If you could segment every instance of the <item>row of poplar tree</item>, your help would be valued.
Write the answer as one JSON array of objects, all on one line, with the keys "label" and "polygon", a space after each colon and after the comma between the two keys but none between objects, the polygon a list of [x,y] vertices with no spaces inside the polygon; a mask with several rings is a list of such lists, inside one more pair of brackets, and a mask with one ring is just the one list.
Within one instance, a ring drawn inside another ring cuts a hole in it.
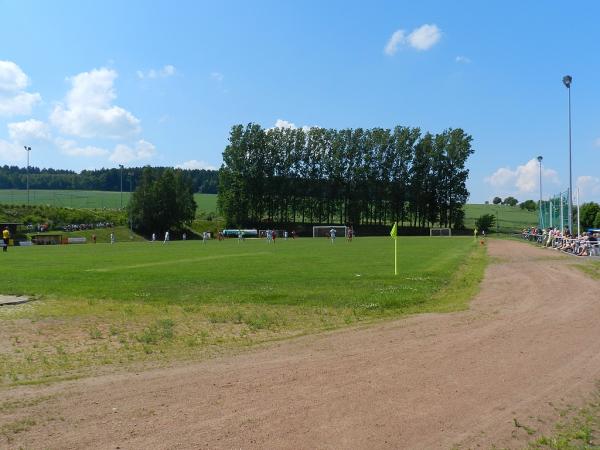
[{"label": "row of poplar tree", "polygon": [[401,225],[416,227],[440,226],[458,228],[462,227],[464,214],[462,208],[468,198],[466,161],[473,152],[471,145],[472,138],[461,129],[449,129],[438,134],[424,133],[418,128],[396,126],[393,130],[380,128],[339,130],[319,128],[301,129],[277,128],[265,129],[256,124],[232,126],[228,145],[223,153],[223,165],[219,172],[219,209],[230,226],[259,226],[264,223],[315,223],[363,225],[383,225],[398,221]]}]

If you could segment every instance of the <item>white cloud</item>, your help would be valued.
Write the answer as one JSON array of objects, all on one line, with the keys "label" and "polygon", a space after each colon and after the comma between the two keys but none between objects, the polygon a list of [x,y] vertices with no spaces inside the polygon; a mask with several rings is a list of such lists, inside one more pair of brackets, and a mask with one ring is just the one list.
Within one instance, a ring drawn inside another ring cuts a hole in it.
[{"label": "white cloud", "polygon": [[222,82],[224,77],[224,76],[222,73],[218,72],[214,71],[216,72],[211,72],[210,77],[212,79],[218,82]]},{"label": "white cloud", "polygon": [[93,146],[79,146],[75,141],[71,140],[67,140],[60,138],[56,138],[55,142],[57,146],[63,154],[74,157],[99,157],[108,155],[109,151],[105,149],[99,147]]},{"label": "white cloud", "polygon": [[[274,126],[275,127],[269,128],[267,130],[276,128],[289,129],[295,129],[299,128],[293,123],[286,120],[281,119],[277,119]],[[301,127],[304,132],[308,131],[312,128],[320,128],[317,126],[309,126],[305,125]]]},{"label": "white cloud", "polygon": [[[500,168],[490,176],[485,178],[485,182],[497,189],[501,189],[507,193],[517,195],[522,194],[535,193],[539,188],[539,162],[534,158],[523,165],[519,165],[514,171],[510,168]],[[543,183],[551,183],[556,185],[560,183],[556,170],[546,168],[542,166],[542,175]]]},{"label": "white cloud", "polygon": [[29,78],[18,65],[11,61],[4,61],[0,60],[0,91],[11,92],[23,90],[29,85]]},{"label": "white cloud", "polygon": [[593,201],[600,201],[600,177],[589,176],[580,176],[577,178],[576,185],[579,189],[580,197],[580,202]]},{"label": "white cloud", "polygon": [[26,159],[26,153],[23,146],[10,142],[0,139],[0,161],[5,162],[18,162],[22,161]]},{"label": "white cloud", "polygon": [[21,115],[30,114],[32,109],[35,104],[41,101],[41,95],[38,93],[29,93],[24,90],[29,84],[29,78],[18,65],[11,61],[0,61],[0,115],[4,116]]},{"label": "white cloud", "polygon": [[442,34],[440,29],[434,24],[433,25],[425,24],[413,30],[410,34],[406,35],[405,30],[399,29],[394,32],[388,41],[384,49],[384,53],[390,56],[394,55],[402,45],[406,45],[420,51],[428,50],[436,44],[441,38]]},{"label": "white cloud", "polygon": [[418,50],[427,50],[434,46],[441,38],[441,30],[435,25],[424,24],[420,27],[412,31],[407,37],[407,41],[409,45]]},{"label": "white cloud", "polygon": [[176,168],[183,169],[187,169],[191,170],[198,169],[213,170],[217,170],[217,167],[214,166],[202,160],[199,161],[194,159],[182,163],[176,166]]},{"label": "white cloud", "polygon": [[156,153],[156,147],[151,143],[144,140],[139,140],[133,148],[123,144],[117,145],[111,154],[109,158],[110,161],[121,164],[129,163],[135,161],[151,159]]},{"label": "white cloud", "polygon": [[405,43],[405,30],[396,30],[392,35],[388,41],[384,49],[385,53],[390,56],[394,55],[397,51],[399,46]]},{"label": "white cloud", "polygon": [[464,64],[468,64],[472,62],[471,61],[468,57],[464,56],[457,56],[456,55],[455,62]]},{"label": "white cloud", "polygon": [[172,65],[166,65],[159,69],[151,69],[146,72],[139,70],[136,73],[138,78],[142,79],[147,78],[151,79],[160,78],[166,78],[175,75],[177,69]]},{"label": "white cloud", "polygon": [[274,128],[278,128],[295,129],[297,128],[295,124],[285,120],[281,119],[277,119],[275,124],[274,127]]},{"label": "white cloud", "polygon": [[111,105],[116,96],[113,85],[118,73],[112,69],[102,68],[79,74],[69,79],[72,86],[66,97],[66,105],[60,104],[55,107],[50,117],[50,122],[66,134],[87,138],[101,137],[108,138],[121,138],[133,135],[140,131],[140,121],[128,111],[118,106]]},{"label": "white cloud", "polygon": [[33,140],[47,140],[51,137],[48,125],[40,120],[30,119],[29,120],[20,122],[9,123],[8,126],[9,135],[12,140],[21,143],[27,143]]}]

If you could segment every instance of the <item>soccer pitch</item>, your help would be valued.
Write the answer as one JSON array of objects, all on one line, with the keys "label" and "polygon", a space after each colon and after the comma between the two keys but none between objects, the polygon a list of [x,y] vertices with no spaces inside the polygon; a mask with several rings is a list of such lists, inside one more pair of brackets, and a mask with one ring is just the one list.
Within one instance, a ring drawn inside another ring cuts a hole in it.
[{"label": "soccer pitch", "polygon": [[470,238],[399,237],[399,275],[394,277],[394,247],[392,238],[358,238],[349,243],[339,237],[333,245],[326,238],[278,239],[274,245],[261,240],[200,241],[153,242],[120,242],[113,244],[13,247],[2,257],[9,268],[2,289],[2,294],[26,294],[36,300],[18,307],[0,308],[0,340],[11,343],[0,356],[0,384],[36,382],[93,373],[98,367],[200,358],[263,342],[412,313],[457,310],[467,306],[482,277],[486,259],[484,250]]},{"label": "soccer pitch", "polygon": [[333,245],[326,238],[286,240],[279,239],[271,246],[263,240],[248,239],[238,244],[237,239],[204,243],[197,241],[159,242],[73,245],[67,246],[40,246],[10,249],[10,273],[3,286],[4,293],[67,298],[107,299],[128,302],[140,301],[173,304],[198,303],[251,303],[355,307],[366,302],[376,304],[382,308],[402,308],[424,301],[447,282],[450,276],[472,248],[472,239],[399,238],[399,276],[393,274],[393,242],[391,238],[360,238],[348,243],[339,237]]}]

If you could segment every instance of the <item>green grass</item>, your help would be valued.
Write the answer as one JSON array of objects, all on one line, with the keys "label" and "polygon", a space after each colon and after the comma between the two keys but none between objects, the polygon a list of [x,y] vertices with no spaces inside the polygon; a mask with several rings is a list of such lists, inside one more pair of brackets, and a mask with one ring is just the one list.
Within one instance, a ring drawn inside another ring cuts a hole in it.
[{"label": "green grass", "polygon": [[538,221],[538,213],[525,210],[517,206],[514,207],[502,205],[468,204],[464,206],[465,214],[465,226],[473,229],[476,219],[485,214],[493,214],[497,219],[497,228],[499,232],[509,233],[522,230],[524,228],[537,225]]},{"label": "green grass", "polygon": [[600,261],[595,261],[597,260],[591,261],[589,260],[584,263],[575,265],[578,269],[589,275],[593,278],[600,279]]},{"label": "green grass", "polygon": [[[129,200],[130,192],[123,192],[121,201],[121,192],[103,191],[63,190],[30,190],[29,197],[30,204],[48,205],[75,208],[85,208],[94,209],[99,208],[116,209],[126,206]],[[0,192],[0,204],[16,204],[18,205],[27,204],[27,190],[3,189]],[[198,206],[198,211],[209,213],[214,213],[216,210],[217,194],[193,194]]]},{"label": "green grass", "polygon": [[529,443],[527,449],[544,450],[573,450],[596,449],[600,448],[600,388],[591,394],[592,399],[584,406],[577,408],[570,406],[562,409],[554,407],[561,419],[554,427],[554,432],[540,436]]},{"label": "green grass", "polygon": [[463,310],[478,288],[487,260],[484,251],[468,238],[437,239],[425,238],[399,238],[400,274],[393,276],[393,244],[390,238],[361,238],[350,244],[340,239],[332,246],[327,239],[278,240],[274,246],[259,240],[212,242],[129,243],[11,248],[4,261],[10,264],[10,275],[3,284],[2,293],[31,295],[36,301],[13,308],[0,308],[0,339],[10,343],[0,353],[0,383],[16,384],[31,383],[90,373],[101,368],[132,363],[170,361],[174,359],[198,358],[267,341],[420,312]]}]

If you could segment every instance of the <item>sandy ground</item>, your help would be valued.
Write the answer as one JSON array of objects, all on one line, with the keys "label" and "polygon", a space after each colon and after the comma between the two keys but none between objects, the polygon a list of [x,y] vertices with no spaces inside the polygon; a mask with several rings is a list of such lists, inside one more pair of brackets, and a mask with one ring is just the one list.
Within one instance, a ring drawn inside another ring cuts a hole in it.
[{"label": "sandy ground", "polygon": [[575,260],[519,242],[489,241],[489,251],[496,261],[489,267],[481,290],[468,312],[440,315],[425,315],[359,329],[354,329],[286,341],[239,355],[168,369],[99,377],[41,387],[18,388],[0,393],[5,398],[22,399],[51,396],[39,403],[0,414],[0,424],[33,417],[28,430],[13,434],[12,442],[0,441],[0,447],[65,449],[138,449],[239,448],[249,449],[404,448],[408,449],[522,447],[530,437],[523,428],[515,428],[514,419],[540,432],[550,430],[560,405],[581,402],[593,391],[600,376],[600,284],[568,266]]}]

